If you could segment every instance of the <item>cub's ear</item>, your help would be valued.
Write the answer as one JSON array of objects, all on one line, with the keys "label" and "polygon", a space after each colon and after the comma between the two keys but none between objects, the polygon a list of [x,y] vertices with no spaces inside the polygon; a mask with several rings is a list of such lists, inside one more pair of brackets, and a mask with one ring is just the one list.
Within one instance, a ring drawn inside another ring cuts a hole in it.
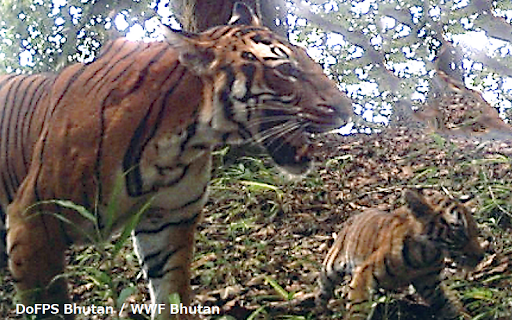
[{"label": "cub's ear", "polygon": [[404,196],[407,206],[418,219],[425,219],[433,215],[433,210],[431,206],[424,197],[415,191],[410,190],[406,190]]},{"label": "cub's ear", "polygon": [[176,30],[162,24],[162,32],[167,42],[179,52],[179,61],[185,66],[198,75],[202,75],[207,74],[209,70],[213,67],[215,60],[215,54],[212,48],[205,43],[199,40],[199,35],[197,34],[180,30]]},{"label": "cub's ear", "polygon": [[250,8],[243,3],[237,1],[234,5],[232,16],[227,24],[232,25],[237,25],[258,26],[262,26],[261,20],[256,16]]}]

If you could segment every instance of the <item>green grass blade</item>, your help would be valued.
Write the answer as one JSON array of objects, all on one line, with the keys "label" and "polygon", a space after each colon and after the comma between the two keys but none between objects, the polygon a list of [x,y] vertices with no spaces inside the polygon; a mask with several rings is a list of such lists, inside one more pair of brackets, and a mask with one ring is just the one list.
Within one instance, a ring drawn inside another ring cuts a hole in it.
[{"label": "green grass blade", "polygon": [[279,295],[280,296],[286,301],[291,300],[290,293],[289,293],[281,286],[274,280],[267,276],[265,276],[265,280],[274,288]]},{"label": "green grass blade", "polygon": [[93,214],[86,208],[71,201],[67,200],[44,200],[46,201],[41,201],[37,203],[30,207],[28,208],[32,208],[35,207],[39,205],[48,204],[55,204],[61,207],[73,210],[80,214],[83,217],[92,222],[96,225],[98,220],[97,221],[97,217]]},{"label": "green grass blade", "polygon": [[112,256],[115,257],[119,253],[123,246],[126,240],[128,239],[140,220],[143,213],[150,207],[152,203],[154,198],[150,198],[141,208],[137,213],[133,215],[129,221],[125,225],[120,237],[116,242],[114,248],[112,252]]},{"label": "green grass blade", "polygon": [[119,196],[123,191],[125,174],[120,174],[122,175],[118,175],[114,184],[114,188],[111,195],[104,215],[105,219],[105,223],[104,227],[105,233],[103,234],[111,234],[112,228],[114,222],[114,218],[118,210],[119,204]]},{"label": "green grass blade", "polygon": [[252,320],[256,319],[257,316],[261,313],[265,311],[265,306],[262,306],[260,307],[252,313],[251,314],[247,319],[248,320]]}]

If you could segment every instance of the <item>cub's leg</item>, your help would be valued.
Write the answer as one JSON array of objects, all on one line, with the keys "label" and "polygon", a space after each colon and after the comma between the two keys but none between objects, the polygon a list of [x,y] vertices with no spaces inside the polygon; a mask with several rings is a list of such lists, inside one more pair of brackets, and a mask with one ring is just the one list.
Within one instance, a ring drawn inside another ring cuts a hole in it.
[{"label": "cub's leg", "polygon": [[[438,319],[459,319],[460,315],[462,315],[462,307],[447,297],[442,287],[438,272],[433,274],[412,280],[413,284],[419,295],[421,295],[435,312]],[[463,314],[465,319],[469,319],[467,315]]]},{"label": "cub's leg", "polygon": [[[9,266],[16,284],[17,292],[21,302],[27,306],[37,303],[60,304],[59,309],[62,313],[62,304],[70,302],[67,290],[67,282],[63,276],[64,266],[64,257],[67,244],[62,232],[61,222],[51,214],[25,210],[30,206],[25,203],[34,203],[17,198],[8,208],[7,226],[8,230],[7,237],[7,250],[9,258]],[[37,319],[74,319],[73,315],[52,315],[48,310],[45,315],[40,315]]]},{"label": "cub's leg", "polygon": [[355,269],[352,276],[352,280],[349,285],[348,302],[348,311],[344,318],[345,320],[352,319],[363,320],[368,318],[371,310],[371,306],[368,303],[376,287],[374,271],[374,265],[370,263],[368,264],[363,264]]},{"label": "cub's leg", "polygon": [[189,306],[191,302],[190,275],[190,266],[193,255],[194,243],[194,235],[199,214],[194,215],[188,219],[172,221],[163,220],[163,218],[177,216],[177,214],[157,209],[151,209],[143,214],[143,219],[133,233],[134,246],[145,275],[149,282],[149,288],[152,304],[166,304],[167,308],[160,315],[156,312],[152,314],[152,319],[192,319],[192,316],[170,314],[169,305],[169,295],[173,293],[179,293],[181,303],[185,306]]},{"label": "cub's leg", "polygon": [[319,290],[315,301],[318,308],[325,309],[330,300],[333,296],[335,287],[342,282],[346,274],[345,269],[345,264],[336,264],[336,263],[331,266],[323,267],[318,279],[319,286]]}]

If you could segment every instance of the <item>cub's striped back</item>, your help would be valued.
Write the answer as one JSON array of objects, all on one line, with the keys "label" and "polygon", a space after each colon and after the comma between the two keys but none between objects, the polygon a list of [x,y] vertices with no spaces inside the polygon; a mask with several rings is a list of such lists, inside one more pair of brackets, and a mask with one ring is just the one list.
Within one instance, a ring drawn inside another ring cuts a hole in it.
[{"label": "cub's striped back", "polygon": [[483,259],[483,250],[478,241],[478,231],[477,226],[470,212],[461,203],[438,194],[428,197],[413,191],[405,191],[406,205],[392,212],[386,212],[370,209],[352,217],[346,222],[324,260],[319,280],[320,288],[316,302],[323,308],[332,296],[335,286],[341,282],[347,274],[352,276],[348,288],[348,312],[344,319],[366,319],[369,313],[368,307],[363,304],[370,299],[371,292],[379,288],[394,289],[413,284],[420,295],[429,303],[440,319],[457,319],[460,313],[460,308],[446,296],[440,285],[440,273],[444,266],[444,258],[449,257],[463,267],[473,268]]}]

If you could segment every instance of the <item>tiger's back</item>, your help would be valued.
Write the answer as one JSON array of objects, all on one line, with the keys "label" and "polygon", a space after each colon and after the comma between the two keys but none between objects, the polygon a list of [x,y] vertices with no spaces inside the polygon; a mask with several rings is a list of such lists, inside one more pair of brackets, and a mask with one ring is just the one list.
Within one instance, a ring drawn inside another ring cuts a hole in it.
[{"label": "tiger's back", "polygon": [[[11,203],[19,186],[27,174],[32,160],[32,153],[43,127],[49,116],[48,110],[40,107],[48,105],[49,95],[49,90],[56,76],[48,73],[35,75],[6,75],[0,76],[0,121],[0,163],[0,203],[5,211],[7,204]],[[10,124],[16,122],[16,127]],[[20,92],[24,94],[18,98]]]},{"label": "tiger's back", "polygon": [[403,285],[404,279],[397,273],[405,270],[398,270],[407,268],[406,264],[401,264],[402,260],[401,253],[405,239],[413,234],[421,231],[422,225],[408,213],[406,208],[401,208],[391,213],[369,208],[364,213],[353,216],[346,221],[335,242],[329,251],[323,264],[325,268],[321,276],[336,275],[337,281],[329,281],[325,279],[320,283],[327,284],[333,284],[342,281],[344,276],[353,274],[356,268],[366,265],[378,263],[392,257],[395,261],[397,272],[386,278],[380,285],[386,288],[396,287],[397,281]]}]

